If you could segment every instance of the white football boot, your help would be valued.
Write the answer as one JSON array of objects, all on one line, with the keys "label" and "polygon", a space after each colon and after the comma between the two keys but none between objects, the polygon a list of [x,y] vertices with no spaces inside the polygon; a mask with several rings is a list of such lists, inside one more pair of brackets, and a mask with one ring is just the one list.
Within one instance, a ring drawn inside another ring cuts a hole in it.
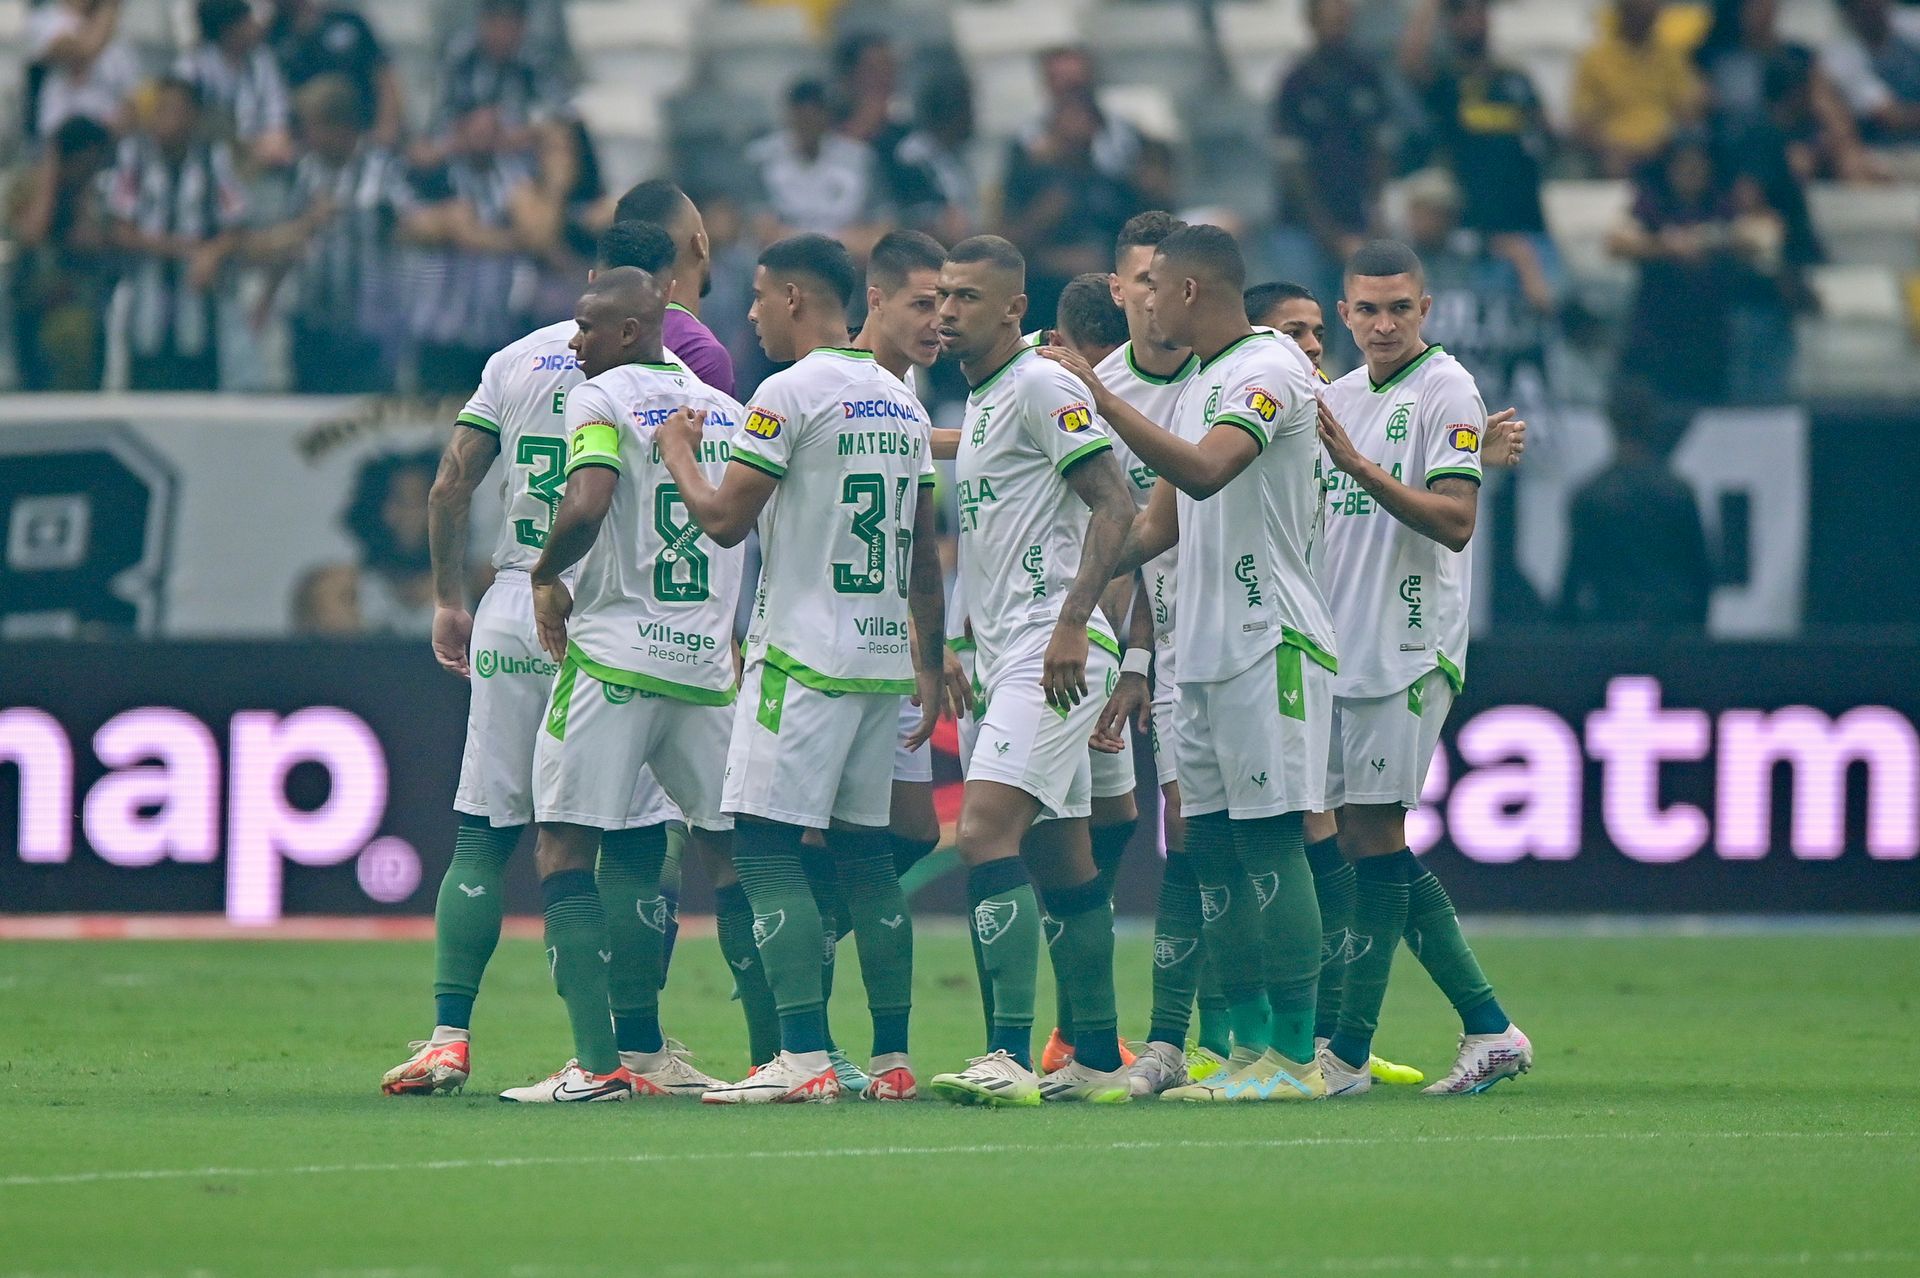
[{"label": "white football boot", "polygon": [[1331,1051],[1329,1047],[1322,1046],[1317,1053],[1318,1064],[1324,1081],[1327,1098],[1354,1097],[1369,1092],[1374,1082],[1370,1067],[1355,1069],[1349,1066]]},{"label": "white football boot", "polygon": [[412,1056],[383,1075],[381,1090],[386,1095],[429,1095],[440,1092],[456,1092],[462,1089],[470,1074],[470,1036],[467,1030],[437,1025],[430,1040],[413,1042],[409,1046]]},{"label": "white football boot", "polygon": [[676,1040],[668,1039],[662,1049],[651,1053],[624,1051],[620,1053],[621,1066],[628,1074],[636,1098],[675,1096],[698,1099],[711,1090],[725,1085],[723,1081],[705,1074],[692,1065],[691,1053]]},{"label": "white football boot", "polygon": [[842,1089],[831,1063],[824,1060],[825,1052],[804,1054],[821,1058],[817,1064],[798,1054],[783,1050],[769,1062],[756,1068],[744,1079],[736,1083],[721,1083],[700,1097],[705,1104],[753,1104],[832,1103],[840,1097]]},{"label": "white football boot", "polygon": [[576,1060],[571,1060],[561,1070],[538,1083],[503,1091],[498,1098],[505,1103],[624,1102],[633,1096],[633,1087],[629,1077],[622,1068],[605,1075],[595,1075],[584,1070]]},{"label": "white football boot", "polygon": [[1186,1085],[1189,1080],[1186,1057],[1179,1046],[1163,1042],[1146,1042],[1127,1071],[1131,1094],[1137,1098],[1160,1094],[1172,1088]]},{"label": "white football boot", "polygon": [[917,1081],[906,1053],[888,1053],[873,1057],[866,1074],[868,1082],[859,1094],[864,1099],[871,1101],[911,1101],[917,1098]]},{"label": "white football boot", "polygon": [[1021,1065],[1005,1050],[997,1050],[985,1055],[971,1059],[966,1069],[959,1072],[935,1075],[930,1083],[930,1091],[939,1098],[961,1104],[997,1107],[1019,1107],[1036,1106],[1041,1103],[1040,1080],[1031,1070]]},{"label": "white football boot", "polygon": [[1529,1039],[1513,1024],[1504,1031],[1487,1035],[1461,1035],[1458,1056],[1452,1068],[1438,1081],[1422,1089],[1424,1095],[1474,1095],[1485,1091],[1504,1079],[1517,1077],[1532,1070],[1533,1050]]},{"label": "white football boot", "polygon": [[1084,1065],[1076,1059],[1040,1079],[1039,1086],[1042,1100],[1049,1103],[1068,1102],[1082,1102],[1096,1104],[1126,1104],[1132,1100],[1131,1080],[1126,1065],[1111,1071],[1098,1071]]}]

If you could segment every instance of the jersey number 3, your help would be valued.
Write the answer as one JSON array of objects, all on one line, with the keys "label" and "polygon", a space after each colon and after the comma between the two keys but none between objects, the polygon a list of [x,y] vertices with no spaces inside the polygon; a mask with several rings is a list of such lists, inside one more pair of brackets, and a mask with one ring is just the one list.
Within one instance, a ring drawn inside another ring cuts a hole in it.
[{"label": "jersey number 3", "polygon": [[512,522],[518,543],[537,549],[545,548],[549,530],[562,497],[565,474],[566,441],[558,438],[541,436],[523,436],[518,442],[515,457],[516,464],[527,469],[527,493],[545,506],[544,518],[518,518]]},{"label": "jersey number 3", "polygon": [[[886,476],[872,472],[849,474],[844,478],[841,504],[855,506],[850,532],[864,546],[865,563],[835,562],[832,566],[835,591],[845,594],[878,594],[884,592],[887,572],[887,530],[883,527],[887,514]],[[902,477],[895,482],[894,511],[897,591],[904,597],[907,593],[908,571],[912,532],[906,525],[904,511],[905,498],[912,481]]]}]

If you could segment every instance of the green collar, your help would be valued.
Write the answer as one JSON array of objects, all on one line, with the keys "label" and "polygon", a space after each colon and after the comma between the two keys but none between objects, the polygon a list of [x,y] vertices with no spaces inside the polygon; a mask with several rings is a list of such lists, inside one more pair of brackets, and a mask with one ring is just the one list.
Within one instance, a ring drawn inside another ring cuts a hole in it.
[{"label": "green collar", "polygon": [[683,370],[679,365],[663,362],[635,361],[642,367],[651,370],[678,374]]},{"label": "green collar", "polygon": [[1169,385],[1183,380],[1192,374],[1198,364],[1197,358],[1190,352],[1188,357],[1173,373],[1163,376],[1151,373],[1141,368],[1134,358],[1133,345],[1130,341],[1124,349],[1125,361],[1128,367],[1136,377],[1145,382],[1156,385]]},{"label": "green collar", "polygon": [[814,349],[810,354],[824,353],[852,359],[862,360],[871,362],[875,358],[873,352],[852,347],[828,346],[821,346]]},{"label": "green collar", "polygon": [[683,305],[676,302],[667,302],[666,309],[679,311],[697,319],[696,315]]},{"label": "green collar", "polygon": [[1256,329],[1230,343],[1215,354],[1199,363],[1197,371],[1204,371],[1235,350],[1247,343],[1256,339],[1271,339],[1275,337],[1274,331]]},{"label": "green collar", "polygon": [[1382,394],[1399,384],[1426,361],[1430,356],[1444,348],[1438,343],[1433,343],[1394,373],[1384,382],[1374,383],[1369,372],[1369,384],[1373,393]]},{"label": "green collar", "polygon": [[1023,357],[1034,352],[1035,347],[1023,343],[1007,361],[980,382],[970,388],[971,394],[976,395],[982,394],[998,380]]}]

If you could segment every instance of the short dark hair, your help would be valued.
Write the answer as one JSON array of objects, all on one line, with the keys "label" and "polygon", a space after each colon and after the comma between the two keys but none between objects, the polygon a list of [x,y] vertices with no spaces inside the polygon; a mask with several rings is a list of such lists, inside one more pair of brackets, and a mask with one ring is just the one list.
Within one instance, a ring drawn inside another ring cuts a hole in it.
[{"label": "short dark hair", "polygon": [[1189,225],[1165,210],[1150,210],[1135,215],[1127,220],[1117,236],[1115,255],[1116,259],[1129,247],[1158,247],[1174,232]]},{"label": "short dark hair", "polygon": [[1171,261],[1200,266],[1209,274],[1238,293],[1245,287],[1245,263],[1240,248],[1232,235],[1220,227],[1206,224],[1184,226],[1172,232],[1158,244],[1157,252]]},{"label": "short dark hair", "polygon": [[856,273],[851,256],[839,241],[827,236],[813,233],[803,233],[777,241],[761,253],[757,263],[771,274],[784,277],[805,276],[826,286],[843,309],[851,304],[856,284]]},{"label": "short dark hair", "polygon": [[925,233],[908,229],[889,231],[878,240],[870,253],[867,270],[868,283],[889,294],[903,287],[913,272],[924,270],[938,271],[945,258],[945,252],[937,241]]},{"label": "short dark hair", "polygon": [[1245,308],[1248,316],[1256,321],[1283,303],[1295,300],[1304,300],[1320,304],[1314,294],[1304,286],[1290,282],[1267,282],[1248,287],[1244,293]]},{"label": "short dark hair", "polygon": [[677,257],[677,248],[668,233],[657,223],[635,220],[617,221],[602,234],[597,246],[596,267],[602,271],[622,267],[635,267],[657,277],[670,268]]},{"label": "short dark hair", "polygon": [[614,218],[616,222],[633,221],[649,222],[669,228],[677,221],[683,209],[691,203],[684,191],[670,179],[655,178],[640,182],[626,192],[615,205]]},{"label": "short dark hair", "polygon": [[1005,238],[985,233],[962,240],[947,251],[946,261],[958,264],[987,262],[1019,276],[1024,287],[1026,262],[1019,249]]},{"label": "short dark hair", "polygon": [[69,158],[94,148],[110,148],[113,144],[112,134],[97,121],[82,114],[70,117],[55,129],[51,137],[51,145],[58,155]]},{"label": "short dark hair", "polygon": [[196,7],[196,19],[202,38],[210,42],[216,42],[230,29],[250,16],[252,10],[246,0],[201,0]]},{"label": "short dark hair", "polygon": [[867,50],[874,46],[892,46],[892,38],[880,31],[869,29],[854,32],[841,36],[833,47],[831,62],[836,76],[844,76],[856,68]]},{"label": "short dark hair", "polygon": [[816,79],[808,78],[796,81],[789,88],[786,95],[786,103],[789,107],[812,106],[826,107],[828,100],[828,92],[824,83]]},{"label": "short dark hair", "polygon": [[1416,281],[1424,282],[1424,268],[1418,256],[1412,248],[1399,240],[1377,239],[1364,244],[1348,259],[1342,278],[1365,277],[1385,277],[1403,274],[1411,275]]},{"label": "short dark hair", "polygon": [[1114,302],[1107,274],[1098,272],[1078,275],[1063,290],[1057,307],[1056,324],[1077,345],[1118,347],[1129,339],[1125,311]]}]

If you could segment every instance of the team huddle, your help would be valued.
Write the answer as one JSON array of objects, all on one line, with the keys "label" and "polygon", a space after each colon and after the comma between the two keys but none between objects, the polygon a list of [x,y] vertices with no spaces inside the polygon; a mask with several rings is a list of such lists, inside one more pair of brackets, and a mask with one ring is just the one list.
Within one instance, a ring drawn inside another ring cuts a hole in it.
[{"label": "team huddle", "polygon": [[[458,1090],[471,1075],[470,1014],[500,932],[504,869],[526,824],[535,824],[548,962],[573,1030],[573,1060],[503,1101],[568,1102],[682,1096],[719,1104],[940,1099],[979,1105],[1310,1100],[1425,1079],[1372,1053],[1373,1034],[1401,938],[1462,1017],[1458,1058],[1428,1094],[1472,1094],[1531,1069],[1533,1048],[1497,1002],[1440,883],[1408,850],[1405,827],[1466,668],[1470,559],[1482,464],[1518,461],[1525,423],[1487,412],[1467,370],[1419,333],[1429,302],[1418,257],[1390,240],[1364,245],[1347,264],[1340,310],[1365,362],[1333,383],[1319,372],[1323,312],[1305,289],[1247,285],[1241,250],[1225,230],[1142,213],[1120,234],[1114,272],[1073,280],[1050,332],[1026,333],[1025,261],[1007,240],[979,235],[946,249],[918,231],[885,235],[868,259],[864,327],[848,332],[859,272],[837,240],[798,234],[760,255],[750,319],[777,371],[740,403],[724,353],[696,318],[709,252],[698,210],[670,183],[648,182],[623,198],[572,320],[541,329],[494,355],[446,450],[431,504],[438,660],[473,680],[455,851],[436,908],[435,1030],[381,1084],[389,1095]],[[941,714],[958,720],[965,787],[957,833],[984,1017],[983,1053],[922,1085],[910,1053],[914,926],[902,881],[937,843],[927,743]],[[658,999],[671,965],[682,859],[712,876],[719,938],[744,1013],[754,1068],[737,1082],[707,1076],[661,1027]],[[1140,1042],[1122,1041],[1115,995],[1112,884],[1136,822],[1134,724],[1151,730],[1168,849],[1152,944],[1152,1017]],[[498,459],[506,502],[491,587],[469,615],[462,582],[469,499]],[[853,934],[873,1029],[864,1069],[834,1042],[826,1014],[838,941]],[[915,386],[941,357],[957,363],[970,389],[958,430],[933,429]],[[949,599],[935,546],[935,459],[954,461],[960,573]],[[1056,979],[1058,1024],[1035,1059],[1035,1004],[1043,941]],[[741,641],[735,636],[754,533],[760,566]]]}]

